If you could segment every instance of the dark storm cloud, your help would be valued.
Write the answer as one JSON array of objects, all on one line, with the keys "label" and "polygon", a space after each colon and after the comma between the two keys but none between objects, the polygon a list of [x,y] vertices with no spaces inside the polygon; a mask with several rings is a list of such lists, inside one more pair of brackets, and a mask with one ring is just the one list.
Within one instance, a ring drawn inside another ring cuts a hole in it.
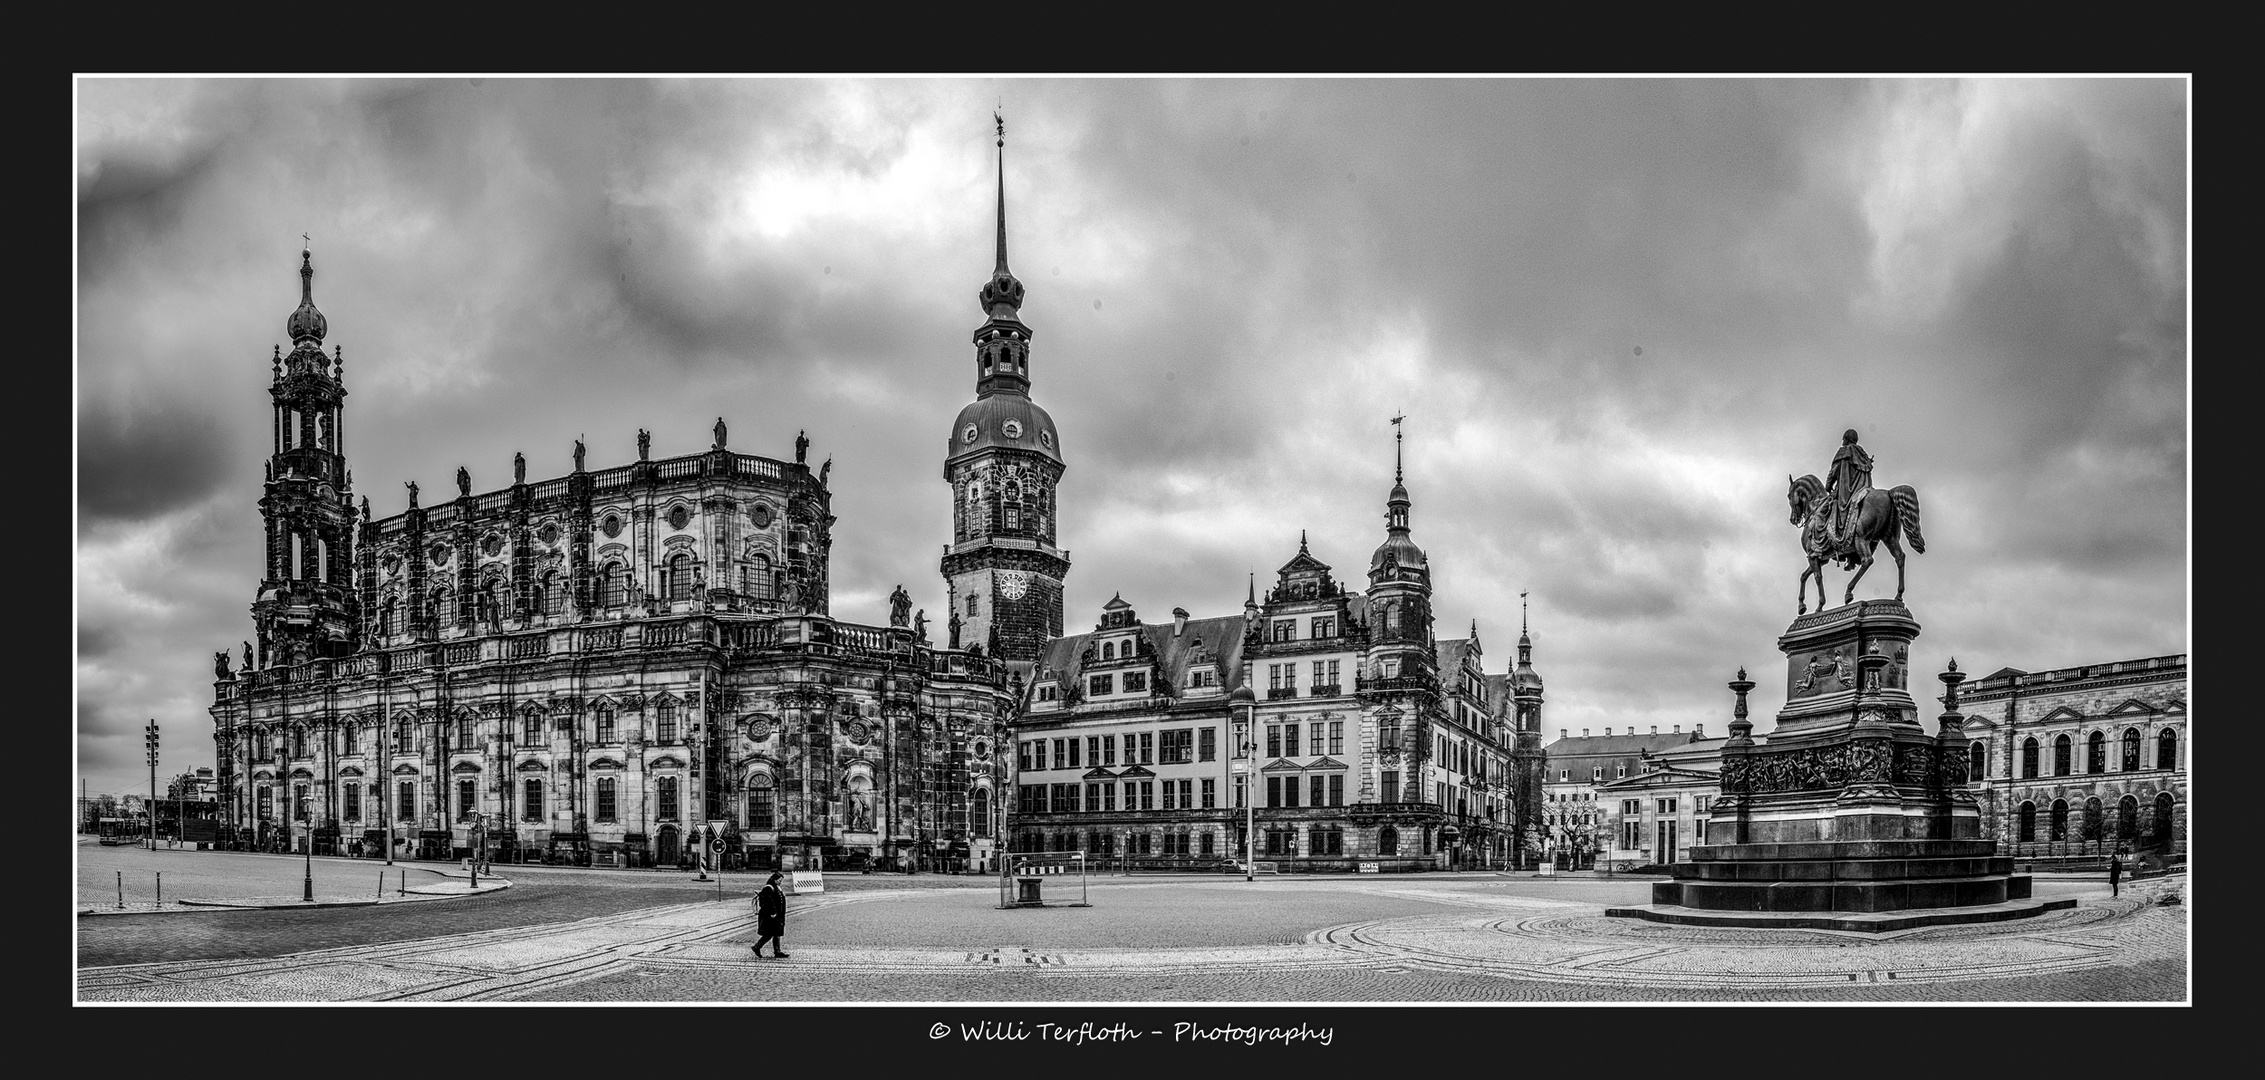
[{"label": "dark storm cloud", "polygon": [[[2185,649],[2185,84],[2174,80],[486,80],[82,81],[79,168],[79,668],[81,753],[131,782],[145,718],[193,728],[208,705],[211,651],[236,648],[260,565],[258,500],[270,355],[296,298],[299,234],[313,234],[316,298],[346,356],[349,464],[377,514],[399,511],[408,478],[441,492],[459,463],[492,488],[524,451],[533,477],[564,474],[577,435],[597,467],[629,460],[641,426],[660,457],[702,450],[720,413],[737,449],[783,457],[806,428],[814,462],[833,457],[835,615],[874,622],[895,583],[940,614],[946,428],[974,385],[969,337],[993,257],[991,107],[1006,99],[1010,262],[1027,287],[1036,396],[1063,432],[1062,540],[1074,557],[1064,621],[1079,629],[1118,591],[1150,618],[1238,611],[1249,571],[1266,580],[1308,531],[1313,551],[1357,587],[1377,541],[1394,452],[1387,416],[1404,411],[1417,540],[1432,554],[1442,638],[1480,627],[1491,671],[1512,658],[1524,590],[1552,728],[1727,720],[1730,674],[1753,668],[1757,719],[1778,707],[1773,640],[1791,616],[1799,547],[1785,516],[1786,474],[1823,473],[1843,427],[1861,428],[1883,484],[1919,487],[1930,545],[1907,569],[1926,635],[1914,665],[2048,667]],[[1895,570],[1884,554],[1859,592],[1892,596]]]}]

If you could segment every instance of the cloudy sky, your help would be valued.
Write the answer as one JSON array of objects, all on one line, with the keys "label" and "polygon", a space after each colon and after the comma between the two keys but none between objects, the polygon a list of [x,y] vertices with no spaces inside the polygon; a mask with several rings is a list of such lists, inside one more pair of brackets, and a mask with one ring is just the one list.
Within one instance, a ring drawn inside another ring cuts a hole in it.
[{"label": "cloudy sky", "polygon": [[[161,721],[167,773],[210,764],[210,655],[251,635],[271,353],[297,300],[301,234],[312,236],[316,299],[346,360],[348,464],[379,516],[404,508],[406,479],[443,492],[461,463],[481,491],[505,485],[517,450],[535,478],[565,474],[578,435],[594,468],[632,460],[640,426],[660,457],[704,450],[719,412],[740,451],[785,457],[799,428],[834,465],[834,616],[879,623],[894,584],[940,615],[949,492],[939,477],[948,425],[972,393],[976,294],[993,265],[993,106],[1005,102],[1011,263],[1026,286],[1036,398],[1058,421],[1069,466],[1060,494],[1070,629],[1086,629],[1119,591],[1149,619],[1238,612],[1250,570],[1268,578],[1308,532],[1314,553],[1357,582],[1382,534],[1395,412],[1405,412],[1414,537],[1432,557],[1441,637],[1479,628],[1490,672],[1511,663],[1526,590],[1549,730],[1728,722],[1734,670],[1754,670],[1759,727],[1783,704],[1777,637],[1794,615],[1801,557],[1785,499],[1788,474],[1825,473],[1843,428],[1859,428],[1879,485],[1917,488],[1928,551],[1908,563],[1917,671],[2033,669],[2181,652],[2188,648],[2187,84],[2179,80],[450,80],[83,80],[77,83],[77,771],[97,790],[141,790],[140,725]],[[1893,596],[1896,573],[1884,550],[1858,596]]]}]

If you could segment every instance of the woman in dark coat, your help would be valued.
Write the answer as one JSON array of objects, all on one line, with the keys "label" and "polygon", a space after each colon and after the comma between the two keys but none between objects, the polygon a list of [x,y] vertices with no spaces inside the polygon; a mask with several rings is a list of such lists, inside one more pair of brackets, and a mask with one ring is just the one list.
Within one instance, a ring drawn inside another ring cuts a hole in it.
[{"label": "woman in dark coat", "polygon": [[762,948],[766,942],[771,944],[776,958],[787,958],[790,954],[784,953],[782,948],[786,914],[784,895],[778,884],[782,875],[775,871],[769,877],[765,886],[756,894],[755,905],[759,938],[752,948],[756,957],[762,957]]}]

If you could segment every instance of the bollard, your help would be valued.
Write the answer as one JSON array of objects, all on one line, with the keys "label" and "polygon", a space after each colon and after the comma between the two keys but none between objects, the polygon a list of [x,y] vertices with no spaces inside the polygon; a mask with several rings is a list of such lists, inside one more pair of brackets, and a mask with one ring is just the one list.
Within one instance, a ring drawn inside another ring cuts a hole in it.
[{"label": "bollard", "polygon": [[382,903],[383,887],[383,876],[381,871],[378,876],[377,883],[376,899]]},{"label": "bollard", "polygon": [[118,898],[117,905],[120,910],[124,909],[122,885],[122,871],[117,871],[117,884]]},{"label": "bollard", "polygon": [[405,869],[400,871],[400,876],[397,895],[405,895]]},{"label": "bollard", "polygon": [[155,872],[156,902],[159,907],[162,908],[162,871]]}]

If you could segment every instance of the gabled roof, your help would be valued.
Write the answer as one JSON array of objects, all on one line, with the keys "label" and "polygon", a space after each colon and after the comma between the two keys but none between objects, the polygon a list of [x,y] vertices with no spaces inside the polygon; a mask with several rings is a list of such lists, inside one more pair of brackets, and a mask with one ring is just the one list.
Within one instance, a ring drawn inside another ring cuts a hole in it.
[{"label": "gabled roof", "polygon": [[[1159,624],[1140,623],[1137,629],[1153,652],[1157,677],[1175,688],[1184,687],[1196,641],[1202,641],[1206,662],[1218,665],[1221,690],[1229,692],[1241,683],[1245,618],[1238,614],[1208,619],[1190,619],[1177,635],[1171,622]],[[1088,642],[1101,635],[1125,633],[1122,628],[1066,636],[1049,641],[1043,649],[1032,684],[1046,680],[1050,672],[1070,683],[1082,678],[1081,656]]]},{"label": "gabled roof", "polygon": [[1437,668],[1444,678],[1449,673],[1459,671],[1470,648],[1471,640],[1466,639],[1436,640],[1436,658]]},{"label": "gabled roof", "polygon": [[1547,759],[1552,760],[1591,757],[1633,756],[1648,752],[1655,753],[1697,741],[1697,736],[1691,733],[1656,735],[1628,735],[1567,737],[1552,741],[1542,748]]}]

